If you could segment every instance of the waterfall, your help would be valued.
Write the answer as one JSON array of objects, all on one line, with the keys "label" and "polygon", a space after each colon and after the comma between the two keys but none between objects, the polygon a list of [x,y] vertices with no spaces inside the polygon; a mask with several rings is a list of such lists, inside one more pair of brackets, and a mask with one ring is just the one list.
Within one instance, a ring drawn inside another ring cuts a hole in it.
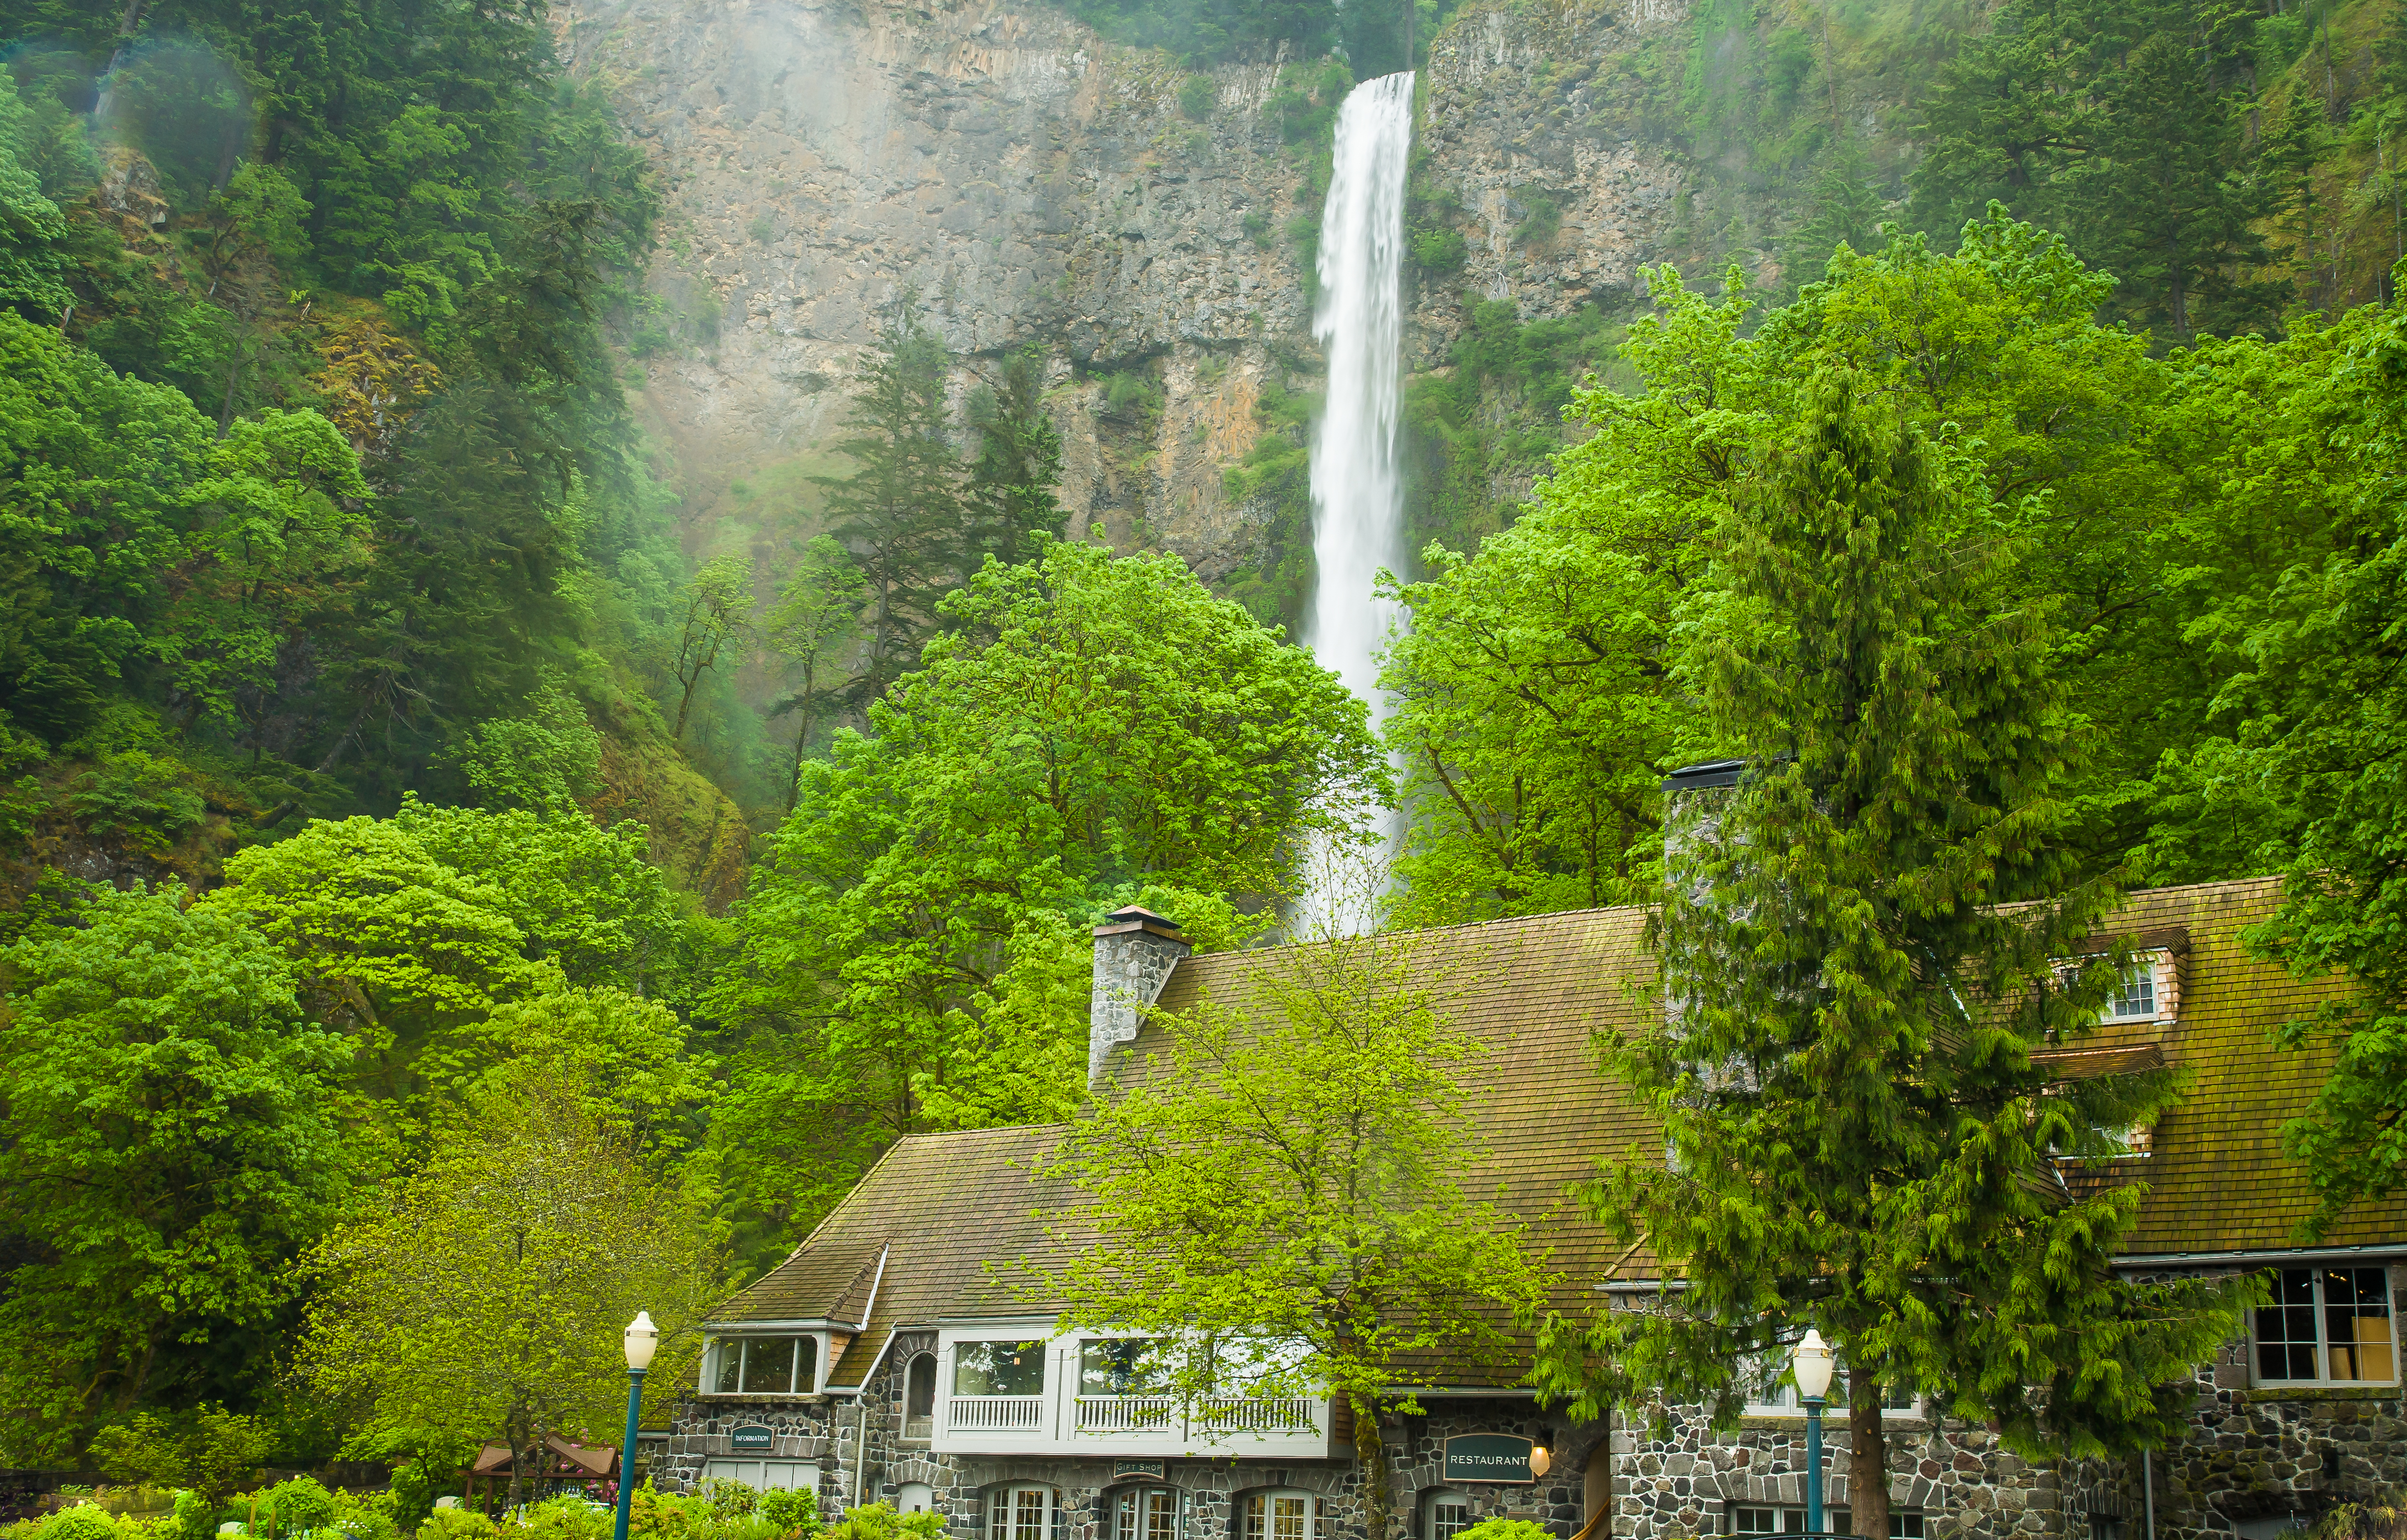
[{"label": "waterfall", "polygon": [[[1387,712],[1377,683],[1377,651],[1402,615],[1401,607],[1374,595],[1379,569],[1404,570],[1402,485],[1396,452],[1401,403],[1402,272],[1414,76],[1407,71],[1362,82],[1341,104],[1317,256],[1318,300],[1314,328],[1326,360],[1326,399],[1309,459],[1317,582],[1303,633],[1320,664],[1337,672],[1350,691],[1369,703],[1374,729]],[[1325,869],[1306,907],[1306,922],[1359,931],[1368,923],[1363,895],[1330,893]],[[1399,831],[1390,826],[1381,831],[1390,846]]]}]

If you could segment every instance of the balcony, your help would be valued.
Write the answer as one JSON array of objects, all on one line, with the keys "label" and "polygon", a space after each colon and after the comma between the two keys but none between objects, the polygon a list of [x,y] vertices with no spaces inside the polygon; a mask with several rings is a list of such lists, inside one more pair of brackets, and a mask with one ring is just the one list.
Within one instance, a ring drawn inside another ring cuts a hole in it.
[{"label": "balcony", "polygon": [[[937,1397],[928,1440],[931,1453],[1083,1453],[1108,1458],[1317,1458],[1329,1457],[1329,1401],[1317,1395],[1083,1395],[1077,1392],[1088,1333],[1045,1339],[1049,1321],[940,1331],[939,1350],[944,1384],[959,1391],[1017,1391],[1013,1393],[956,1393]],[[1007,1363],[1012,1378],[1003,1378],[995,1367]]]}]

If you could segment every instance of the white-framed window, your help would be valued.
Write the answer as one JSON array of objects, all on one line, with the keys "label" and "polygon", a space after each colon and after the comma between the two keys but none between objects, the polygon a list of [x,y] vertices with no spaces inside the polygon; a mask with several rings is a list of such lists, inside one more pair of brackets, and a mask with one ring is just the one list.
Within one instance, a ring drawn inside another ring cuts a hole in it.
[{"label": "white-framed window", "polygon": [[2133,959],[2121,975],[2108,997],[2101,1020],[2110,1023],[2155,1019],[2158,1014],[2158,956],[2154,954],[2145,954]]},{"label": "white-framed window", "polygon": [[953,1348],[954,1359],[952,1394],[959,1396],[1032,1396],[1045,1393],[1046,1344],[1041,1340],[983,1340],[957,1342]]},{"label": "white-framed window", "polygon": [[1180,1540],[1184,1510],[1181,1492],[1166,1487],[1124,1487],[1107,1495],[1106,1511],[1110,1517],[1110,1540]]},{"label": "white-framed window", "polygon": [[[1730,1534],[1740,1536],[1803,1535],[1809,1533],[1803,1507],[1747,1506],[1740,1505],[1730,1508]],[[1926,1517],[1920,1510],[1891,1510],[1888,1521],[1888,1540],[1927,1540]],[[1825,1507],[1825,1522],[1829,1534],[1854,1534],[1850,1509],[1845,1507]]]},{"label": "white-framed window", "polygon": [[1321,1497],[1293,1490],[1268,1490],[1242,1493],[1235,1505],[1234,1540],[1318,1540],[1325,1521],[1325,1505]]},{"label": "white-framed window", "polygon": [[[1797,1392],[1788,1357],[1783,1353],[1758,1360],[1748,1378],[1745,1411],[1754,1416],[1802,1416],[1805,1409]],[[1843,1357],[1835,1365],[1824,1406],[1830,1410],[1843,1410],[1849,1406],[1847,1367]],[[1882,1409],[1913,1416],[1919,1411],[1919,1397],[1910,1389],[1883,1387]]]},{"label": "white-framed window", "polygon": [[706,1462],[703,1479],[735,1481],[757,1491],[786,1490],[819,1491],[819,1468],[816,1462],[788,1460],[715,1457]]},{"label": "white-framed window", "polygon": [[2340,1382],[2344,1383],[2394,1383],[2398,1380],[2396,1347],[2386,1266],[2286,1267],[2272,1273],[2272,1301],[2255,1312],[2254,1337],[2256,1378],[2259,1383]]},{"label": "white-framed window", "polygon": [[1441,1488],[1430,1493],[1423,1500],[1422,1540],[1449,1540],[1474,1524],[1472,1505],[1466,1494]]},{"label": "white-framed window", "polygon": [[1173,1377],[1161,1342],[1148,1338],[1090,1338],[1079,1344],[1079,1394],[1086,1396],[1135,1396],[1169,1393],[1174,1389]]},{"label": "white-framed window", "polygon": [[993,1489],[988,1493],[988,1540],[1051,1540],[1059,1511],[1055,1489],[1041,1484],[1018,1483]]},{"label": "white-framed window", "polygon": [[721,1336],[712,1342],[709,1389],[717,1394],[776,1394],[812,1393],[818,1390],[819,1339],[812,1335],[779,1335],[772,1336]]}]

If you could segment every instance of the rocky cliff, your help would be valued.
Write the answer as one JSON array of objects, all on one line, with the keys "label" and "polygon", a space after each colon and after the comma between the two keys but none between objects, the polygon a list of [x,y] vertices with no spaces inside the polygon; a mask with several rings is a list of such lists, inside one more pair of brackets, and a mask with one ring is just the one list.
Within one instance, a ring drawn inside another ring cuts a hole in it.
[{"label": "rocky cliff", "polygon": [[[645,415],[678,459],[695,546],[750,544],[767,573],[783,567],[779,546],[809,527],[803,472],[819,468],[884,305],[913,292],[960,360],[962,389],[1005,351],[1033,344],[1047,351],[1065,447],[1071,533],[1095,530],[1121,547],[1166,546],[1215,583],[1263,555],[1273,509],[1225,478],[1260,432],[1257,405],[1267,385],[1310,389],[1317,366],[1304,250],[1317,216],[1313,142],[1284,143],[1279,93],[1307,68],[1283,60],[1218,69],[1200,116],[1180,110],[1185,73],[1164,55],[1106,45],[1064,14],[1026,0],[565,0],[558,22],[573,65],[613,90],[669,189],[666,235],[650,284],[659,321],[636,388]],[[1474,0],[1435,39],[1423,74],[1416,217],[1455,226],[1467,242],[1460,267],[1417,277],[1407,364],[1440,369],[1473,298],[1513,300],[1525,318],[1565,314],[1587,301],[1628,295],[1637,266],[1659,256],[1687,172],[1617,101],[1617,84],[1650,40],[1686,24],[1687,0]]]}]

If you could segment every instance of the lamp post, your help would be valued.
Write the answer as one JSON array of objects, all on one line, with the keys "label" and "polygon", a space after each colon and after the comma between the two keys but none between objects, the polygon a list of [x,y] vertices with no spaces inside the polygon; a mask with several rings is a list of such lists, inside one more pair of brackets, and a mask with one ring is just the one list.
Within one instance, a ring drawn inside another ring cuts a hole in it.
[{"label": "lamp post", "polygon": [[619,1479],[614,1540],[627,1540],[631,1514],[633,1468],[638,1441],[641,1383],[658,1346],[658,1333],[647,1311],[640,1311],[623,1333],[624,1352],[630,1374],[628,1407]]},{"label": "lamp post", "polygon": [[1824,1534],[1822,1453],[1822,1413],[1834,1365],[1833,1355],[1816,1329],[1810,1328],[1795,1350],[1792,1362],[1794,1378],[1806,1416],[1806,1522],[1809,1534]]}]

